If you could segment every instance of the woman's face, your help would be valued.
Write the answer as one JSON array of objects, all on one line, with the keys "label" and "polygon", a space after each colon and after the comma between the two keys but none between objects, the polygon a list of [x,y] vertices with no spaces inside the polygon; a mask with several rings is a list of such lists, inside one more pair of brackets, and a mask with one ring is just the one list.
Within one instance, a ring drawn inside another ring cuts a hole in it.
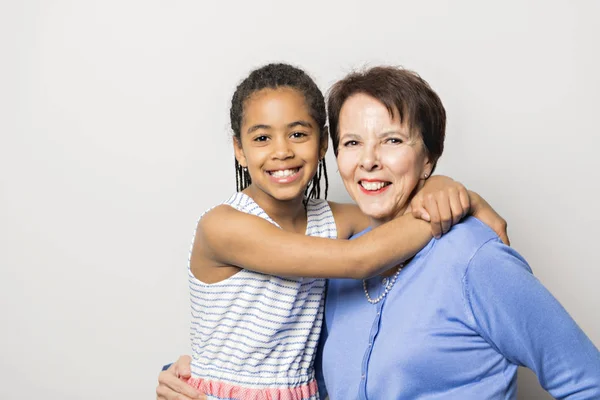
[{"label": "woman's face", "polygon": [[409,130],[407,122],[401,123],[397,111],[392,117],[385,106],[373,97],[359,93],[347,98],[340,111],[339,122],[339,144],[337,160],[339,171],[348,192],[364,213],[369,216],[375,225],[388,221],[403,214],[407,207],[414,190],[426,173],[430,174],[431,168],[420,134]]}]

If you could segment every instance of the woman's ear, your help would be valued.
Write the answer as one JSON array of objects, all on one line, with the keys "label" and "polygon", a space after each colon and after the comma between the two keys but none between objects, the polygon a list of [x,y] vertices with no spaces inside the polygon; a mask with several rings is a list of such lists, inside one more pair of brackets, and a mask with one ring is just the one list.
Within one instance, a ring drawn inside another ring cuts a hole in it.
[{"label": "woman's ear", "polygon": [[422,171],[423,171],[421,176],[420,179],[424,179],[424,180],[430,177],[435,167],[435,162],[431,161],[430,157],[426,156],[423,167]]},{"label": "woman's ear", "polygon": [[241,140],[235,137],[233,137],[233,144],[235,157],[239,164],[243,167],[247,167],[247,161],[245,157],[243,149],[242,150]]}]

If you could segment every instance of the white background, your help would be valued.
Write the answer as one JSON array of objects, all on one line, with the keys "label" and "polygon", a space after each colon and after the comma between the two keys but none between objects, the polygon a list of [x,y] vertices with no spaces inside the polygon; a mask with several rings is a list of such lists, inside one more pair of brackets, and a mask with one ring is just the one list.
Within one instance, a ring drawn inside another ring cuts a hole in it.
[{"label": "white background", "polygon": [[[600,224],[598,147],[600,2],[590,1],[293,1],[203,2],[199,1],[0,1],[0,307],[2,326],[0,337],[0,399],[152,399],[160,366],[188,352],[188,300],[186,266],[190,241],[199,213],[226,198],[236,189],[229,127],[229,101],[235,86],[251,69],[271,61],[287,61],[306,68],[324,90],[355,67],[383,63],[401,65],[419,72],[441,96],[449,116],[446,148],[437,172],[452,176],[483,195],[508,221],[513,246],[527,258],[539,278],[555,295],[596,344],[600,347],[600,259],[597,237]],[[330,200],[347,200],[330,151],[328,160],[331,181]],[[520,399],[545,398],[532,375],[521,375]]]}]

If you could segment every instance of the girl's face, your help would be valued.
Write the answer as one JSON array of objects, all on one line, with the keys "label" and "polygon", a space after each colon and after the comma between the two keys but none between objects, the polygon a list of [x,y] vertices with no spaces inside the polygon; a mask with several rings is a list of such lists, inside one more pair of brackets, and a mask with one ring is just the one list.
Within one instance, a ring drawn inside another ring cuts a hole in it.
[{"label": "girl's face", "polygon": [[364,213],[369,216],[374,224],[385,222],[403,214],[415,189],[425,173],[429,174],[432,169],[419,133],[410,131],[406,122],[401,123],[397,113],[392,117],[385,106],[374,98],[364,94],[355,94],[347,99],[340,110],[339,121],[339,144],[337,160],[339,171],[348,192]]},{"label": "girl's face", "polygon": [[240,140],[234,139],[235,156],[241,166],[247,167],[252,180],[252,185],[277,200],[284,201],[302,198],[306,188],[316,172],[319,160],[324,157],[327,149],[327,139],[320,141],[320,132],[316,122],[311,116],[302,93],[292,88],[285,87],[274,89],[263,89],[254,93],[245,101]]}]

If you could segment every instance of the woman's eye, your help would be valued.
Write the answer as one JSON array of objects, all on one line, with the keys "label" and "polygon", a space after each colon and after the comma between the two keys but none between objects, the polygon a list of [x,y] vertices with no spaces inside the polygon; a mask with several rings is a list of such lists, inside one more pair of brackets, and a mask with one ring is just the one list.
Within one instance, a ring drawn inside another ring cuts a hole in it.
[{"label": "woman's eye", "polygon": [[345,148],[346,147],[356,146],[358,143],[358,142],[354,140],[351,140],[344,143]]},{"label": "woman's eye", "polygon": [[404,142],[401,139],[397,138],[388,138],[386,142],[392,144],[400,144]]},{"label": "woman's eye", "polygon": [[303,132],[295,132],[291,134],[291,137],[297,139],[302,138],[306,136],[308,136]]},{"label": "woman's eye", "polygon": [[258,136],[254,138],[254,141],[259,142],[263,142],[269,139],[268,138],[268,137],[264,135],[260,135],[262,136]]}]

